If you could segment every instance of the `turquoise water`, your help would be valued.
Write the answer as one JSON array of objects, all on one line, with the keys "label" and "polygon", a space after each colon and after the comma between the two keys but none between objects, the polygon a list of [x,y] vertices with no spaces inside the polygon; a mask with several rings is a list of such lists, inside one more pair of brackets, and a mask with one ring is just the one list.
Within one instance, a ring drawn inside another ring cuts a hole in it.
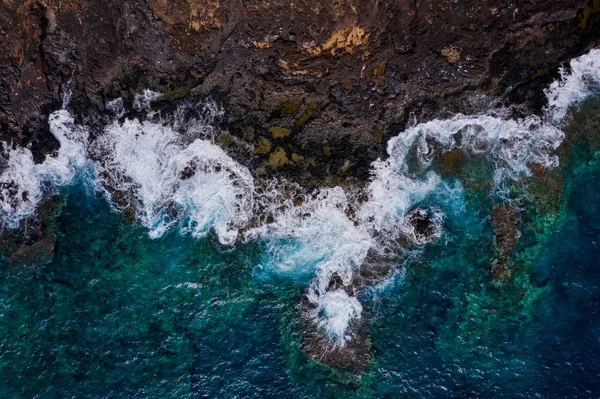
[{"label": "turquoise water", "polygon": [[[519,240],[508,249],[501,249],[495,236],[491,210],[507,200],[490,195],[492,172],[488,159],[473,157],[457,168],[441,173],[447,186],[465,188],[428,197],[419,206],[437,206],[445,215],[442,235],[437,240],[386,259],[397,266],[381,283],[365,288],[358,294],[366,324],[370,360],[362,372],[337,370],[316,362],[306,354],[305,322],[300,309],[315,269],[283,274],[263,267],[274,242],[265,243],[260,238],[231,246],[222,245],[215,233],[198,239],[172,231],[157,239],[149,239],[147,228],[131,223],[81,183],[62,191],[66,204],[56,221],[58,238],[54,260],[46,266],[16,267],[3,260],[0,275],[0,398],[118,398],[401,398],[591,398],[600,397],[600,214],[600,101],[592,98],[574,116],[565,142],[559,150],[560,168],[524,177],[508,185],[511,206],[518,209]],[[492,277],[492,264],[506,263],[511,273],[500,279]]]},{"label": "turquoise water", "polygon": [[240,245],[233,250],[220,245],[214,236],[199,241],[172,233],[158,240],[150,240],[145,229],[130,226],[102,200],[75,188],[68,194],[66,207],[58,221],[60,235],[54,261],[46,267],[17,269],[3,265],[0,283],[2,317],[0,390],[3,397],[161,397],[271,397],[276,398],[385,397],[596,397],[600,396],[599,356],[600,352],[600,184],[600,164],[581,150],[566,172],[560,228],[550,234],[536,251],[524,282],[496,285],[489,279],[493,231],[473,204],[449,214],[445,235],[436,243],[428,246],[382,287],[365,292],[362,299],[368,309],[373,362],[359,377],[337,373],[308,359],[303,352],[302,324],[297,307],[305,291],[306,281],[264,276],[254,268],[261,256],[259,244]]}]

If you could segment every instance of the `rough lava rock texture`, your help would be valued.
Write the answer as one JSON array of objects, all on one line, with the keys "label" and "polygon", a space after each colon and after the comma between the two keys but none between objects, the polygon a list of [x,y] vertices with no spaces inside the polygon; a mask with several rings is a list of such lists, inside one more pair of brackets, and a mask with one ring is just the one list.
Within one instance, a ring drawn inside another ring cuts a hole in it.
[{"label": "rough lava rock texture", "polygon": [[[2,0],[0,7],[0,138],[29,146],[40,161],[59,146],[46,127],[48,114],[60,107],[63,91],[72,89],[72,105],[77,118],[92,122],[105,112],[105,102],[121,96],[130,103],[133,95],[145,88],[165,93],[167,101],[211,96],[221,102],[226,111],[225,127],[240,142],[250,142],[249,149],[268,138],[273,141],[272,150],[286,155],[288,162],[270,168],[268,161],[274,154],[248,151],[239,153],[239,158],[248,163],[254,162],[263,173],[282,173],[315,184],[337,184],[346,180],[366,181],[370,162],[384,153],[386,140],[398,133],[412,115],[424,119],[457,103],[462,112],[475,105],[458,100],[466,92],[487,93],[485,103],[496,101],[528,104],[532,110],[540,105],[542,89],[558,65],[596,45],[600,37],[600,0],[480,0],[476,1],[456,0],[299,0],[294,2],[274,0]],[[287,133],[277,137],[272,131]]]}]

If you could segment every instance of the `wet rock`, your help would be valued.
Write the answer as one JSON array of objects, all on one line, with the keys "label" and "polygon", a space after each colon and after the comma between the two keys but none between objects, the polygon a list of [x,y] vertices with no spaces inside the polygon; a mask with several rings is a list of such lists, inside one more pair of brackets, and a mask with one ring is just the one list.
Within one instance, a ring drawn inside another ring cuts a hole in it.
[{"label": "wet rock", "polygon": [[[466,89],[485,91],[495,98],[531,103],[533,109],[539,109],[542,90],[560,63],[578,55],[600,39],[598,6],[593,0],[539,2],[499,0],[485,8],[472,1],[448,3],[444,0],[351,3],[301,0],[293,4],[275,0],[266,5],[260,1],[232,2],[198,0],[170,3],[160,0],[118,0],[109,7],[102,0],[64,1],[5,0],[0,7],[0,139],[30,144],[38,162],[59,145],[47,129],[47,114],[60,107],[67,86],[72,90],[71,106],[78,120],[98,121],[108,101],[122,96],[126,103],[145,87],[165,94],[166,101],[212,96],[220,99],[228,113],[223,127],[239,138],[248,139],[248,125],[263,133],[273,126],[289,129],[281,148],[317,160],[318,167],[307,175],[306,169],[284,168],[277,172],[311,184],[322,183],[349,159],[351,167],[342,174],[356,180],[368,180],[370,162],[385,153],[385,142],[404,128],[411,114],[422,120],[460,103]],[[324,142],[344,154],[343,161],[322,155]],[[253,164],[253,154],[232,148],[233,154],[244,163]]]},{"label": "wet rock", "polygon": [[492,279],[496,282],[500,283],[508,281],[512,274],[508,262],[514,246],[520,237],[520,233],[517,228],[519,217],[518,210],[514,208],[511,204],[497,204],[493,206],[491,213],[491,219],[494,231],[494,240],[495,244],[494,249],[496,257],[492,263],[491,268]]},{"label": "wet rock", "polygon": [[435,232],[436,228],[435,224],[432,219],[428,214],[426,210],[419,208],[409,214],[407,218],[409,224],[413,227],[414,231],[415,237],[420,240],[425,239],[429,239]]},{"label": "wet rock", "polygon": [[344,286],[342,278],[336,273],[335,273],[331,276],[328,288],[330,291],[339,289],[340,288],[344,288]]},{"label": "wet rock", "polygon": [[14,267],[27,267],[42,266],[51,262],[54,256],[55,241],[47,239],[43,239],[31,245],[25,245],[18,248],[12,255],[9,260],[9,264]]},{"label": "wet rock", "polygon": [[431,242],[440,237],[441,233],[441,224],[442,214],[434,211],[421,208],[416,208],[407,214],[406,216],[402,244],[406,246],[422,245]]}]

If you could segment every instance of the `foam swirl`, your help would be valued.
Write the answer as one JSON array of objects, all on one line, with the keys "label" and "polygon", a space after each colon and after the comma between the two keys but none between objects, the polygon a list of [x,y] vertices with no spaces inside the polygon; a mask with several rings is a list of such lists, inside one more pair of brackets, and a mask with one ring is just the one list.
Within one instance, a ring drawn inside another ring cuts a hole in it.
[{"label": "foam swirl", "polygon": [[[171,120],[163,121],[152,110],[152,103],[161,98],[160,94],[146,91],[135,99],[133,107],[153,120],[126,119],[123,101],[116,100],[106,105],[116,118],[92,139],[85,126],[77,126],[66,109],[50,115],[50,131],[61,142],[58,152],[36,165],[29,149],[6,143],[1,143],[0,212],[3,226],[14,228],[24,219],[33,215],[40,204],[61,187],[72,184],[78,177],[100,190],[122,211],[131,211],[154,239],[177,227],[182,234],[203,237],[213,230],[222,244],[233,245],[244,230],[244,240],[259,240],[263,246],[262,268],[289,275],[315,275],[306,293],[311,307],[308,316],[336,346],[342,346],[353,337],[351,329],[354,322],[361,320],[362,306],[357,298],[356,276],[361,267],[369,264],[371,257],[401,251],[402,236],[414,245],[422,245],[442,234],[443,198],[461,198],[461,184],[445,181],[435,170],[434,160],[446,151],[459,150],[473,156],[485,157],[494,167],[494,188],[491,195],[503,195],[505,181],[531,174],[531,165],[553,168],[559,165],[555,151],[565,138],[561,128],[569,109],[597,90],[600,84],[600,50],[593,50],[560,70],[561,77],[546,90],[548,105],[543,115],[511,120],[501,109],[484,115],[457,115],[412,126],[388,142],[387,159],[373,162],[371,183],[356,197],[366,197],[368,201],[356,201],[352,193],[339,187],[323,189],[309,195],[300,188],[302,201],[292,201],[277,182],[268,182],[268,189],[257,190],[251,173],[212,142],[214,119],[223,112],[215,104],[206,103],[195,120],[188,117],[189,105],[178,110]],[[415,230],[419,222],[432,234]]]}]

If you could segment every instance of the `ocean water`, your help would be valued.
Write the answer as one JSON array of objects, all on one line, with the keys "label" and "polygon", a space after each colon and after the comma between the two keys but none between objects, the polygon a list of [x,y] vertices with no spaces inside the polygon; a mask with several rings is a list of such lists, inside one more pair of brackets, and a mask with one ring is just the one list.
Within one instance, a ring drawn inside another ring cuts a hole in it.
[{"label": "ocean water", "polygon": [[[275,181],[260,186],[245,167],[238,164],[213,142],[212,119],[221,111],[212,104],[197,119],[162,120],[153,113],[145,120],[122,118],[125,111],[113,103],[117,119],[91,138],[87,127],[76,125],[66,106],[51,117],[51,130],[62,144],[57,155],[36,166],[27,150],[2,149],[7,166],[1,174],[1,217],[6,230],[17,226],[51,196],[65,202],[55,221],[57,240],[54,259],[46,265],[13,266],[3,258],[0,271],[0,396],[10,398],[186,398],[566,398],[600,398],[600,119],[600,50],[574,60],[547,92],[549,103],[544,115],[514,120],[503,110],[427,122],[410,128],[388,143],[388,158],[374,162],[372,183],[357,193],[337,187],[311,192]],[[362,346],[360,367],[329,366],[328,353],[341,353]],[[424,237],[410,220],[426,213],[432,230]],[[136,103],[137,110],[148,109],[160,95],[146,92]]]}]

